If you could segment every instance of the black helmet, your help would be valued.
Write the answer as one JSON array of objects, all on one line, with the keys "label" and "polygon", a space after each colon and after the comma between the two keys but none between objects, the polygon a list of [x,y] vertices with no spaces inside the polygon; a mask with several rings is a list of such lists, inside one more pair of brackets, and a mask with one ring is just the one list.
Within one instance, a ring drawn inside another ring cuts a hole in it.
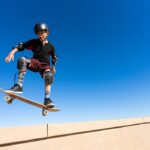
[{"label": "black helmet", "polygon": [[47,24],[43,23],[37,23],[34,27],[34,31],[36,35],[39,31],[49,32],[49,29]]}]

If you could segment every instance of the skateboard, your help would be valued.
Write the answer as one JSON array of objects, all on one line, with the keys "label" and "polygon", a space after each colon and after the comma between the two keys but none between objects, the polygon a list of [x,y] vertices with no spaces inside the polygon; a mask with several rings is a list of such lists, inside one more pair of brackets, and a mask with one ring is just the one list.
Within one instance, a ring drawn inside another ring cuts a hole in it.
[{"label": "skateboard", "polygon": [[13,100],[16,99],[21,101],[32,105],[37,107],[42,108],[42,115],[44,116],[48,115],[49,112],[56,112],[60,111],[58,108],[54,107],[55,108],[50,108],[43,104],[36,102],[24,97],[18,95],[13,93],[9,92],[8,91],[1,88],[0,87],[0,91],[4,93],[5,94],[7,95],[4,97],[4,99],[8,104],[12,104]]}]

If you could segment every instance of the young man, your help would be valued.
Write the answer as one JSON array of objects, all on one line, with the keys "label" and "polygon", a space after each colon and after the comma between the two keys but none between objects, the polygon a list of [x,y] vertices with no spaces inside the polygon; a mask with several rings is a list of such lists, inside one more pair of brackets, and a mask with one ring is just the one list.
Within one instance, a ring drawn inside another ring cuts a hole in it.
[{"label": "young man", "polygon": [[[25,49],[31,50],[33,54],[33,58],[27,59],[29,58],[24,57],[20,57],[18,60],[17,64],[18,74],[18,79],[17,83],[15,83],[13,87],[8,90],[9,92],[18,93],[23,93],[23,82],[26,71],[28,69],[34,72],[39,72],[44,80],[45,84],[45,93],[44,104],[51,108],[52,108],[55,106],[51,99],[50,100],[51,85],[53,82],[53,76],[55,73],[56,72],[55,67],[57,59],[55,52],[55,50],[53,46],[47,39],[50,32],[48,27],[47,24],[43,23],[39,23],[34,26],[34,31],[35,33],[38,37],[38,39],[33,39],[23,43],[18,44],[15,48],[14,47],[5,59],[6,62],[10,62],[14,58],[14,54],[17,52],[23,51]],[[50,57],[51,59],[52,66],[50,66]]]}]

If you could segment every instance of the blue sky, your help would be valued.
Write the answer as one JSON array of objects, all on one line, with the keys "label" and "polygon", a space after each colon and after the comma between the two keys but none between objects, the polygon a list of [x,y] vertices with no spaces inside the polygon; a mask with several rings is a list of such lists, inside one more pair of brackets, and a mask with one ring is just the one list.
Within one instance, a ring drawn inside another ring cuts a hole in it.
[{"label": "blue sky", "polygon": [[[128,0],[124,1],[112,0],[75,0],[58,0],[54,1],[46,0],[41,1],[37,0],[17,0],[11,1],[5,0],[5,2],[1,2],[0,16],[1,22],[0,26],[1,30],[1,48],[0,65],[1,69],[0,87],[6,89],[12,86],[14,82],[14,75],[16,72],[16,61],[21,56],[33,57],[31,53],[27,51],[15,54],[15,61],[8,64],[3,61],[13,46],[18,45],[16,44],[37,37],[32,30],[36,22],[45,22],[51,27],[51,34],[48,39],[55,45],[57,54],[59,58],[56,68],[57,72],[53,86],[51,96],[56,105],[62,110],[58,113],[51,113],[46,117],[42,117],[40,109],[16,100],[12,105],[8,105],[3,99],[4,94],[0,93],[0,127],[49,123],[56,123],[99,120],[148,116],[150,113],[150,95],[149,91],[150,87],[150,46],[149,42],[150,36],[150,2],[147,0]],[[24,92],[23,96],[34,100],[38,102],[43,102],[44,92],[44,86],[43,81],[38,73],[33,73],[28,71],[24,83]]]}]

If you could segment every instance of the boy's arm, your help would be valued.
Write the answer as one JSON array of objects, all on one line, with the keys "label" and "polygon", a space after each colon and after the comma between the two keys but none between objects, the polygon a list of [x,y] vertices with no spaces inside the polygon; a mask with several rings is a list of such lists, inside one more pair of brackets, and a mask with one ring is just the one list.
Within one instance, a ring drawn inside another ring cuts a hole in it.
[{"label": "boy's arm", "polygon": [[9,53],[7,57],[6,55],[5,61],[7,62],[11,62],[9,61],[14,60],[14,55],[18,50],[18,48],[13,48],[15,49],[12,49],[10,53]]},{"label": "boy's arm", "polygon": [[8,55],[5,59],[6,62],[11,62],[9,61],[14,60],[14,54],[19,51],[23,51],[26,47],[27,49],[27,47],[30,43],[29,42],[31,41],[23,43],[18,43],[18,45],[12,49]]},{"label": "boy's arm", "polygon": [[51,67],[52,71],[52,73],[55,74],[56,72],[56,70],[55,65],[52,65],[52,69]]},{"label": "boy's arm", "polygon": [[51,44],[52,48],[52,66],[51,70],[52,68],[52,73],[55,74],[56,72],[56,68],[55,70],[56,63],[58,59],[56,55],[54,46],[52,45]]},{"label": "boy's arm", "polygon": [[56,67],[55,69],[57,58],[55,54],[55,57],[52,58],[52,66],[51,70],[52,68],[52,73],[55,74],[56,72]]}]

